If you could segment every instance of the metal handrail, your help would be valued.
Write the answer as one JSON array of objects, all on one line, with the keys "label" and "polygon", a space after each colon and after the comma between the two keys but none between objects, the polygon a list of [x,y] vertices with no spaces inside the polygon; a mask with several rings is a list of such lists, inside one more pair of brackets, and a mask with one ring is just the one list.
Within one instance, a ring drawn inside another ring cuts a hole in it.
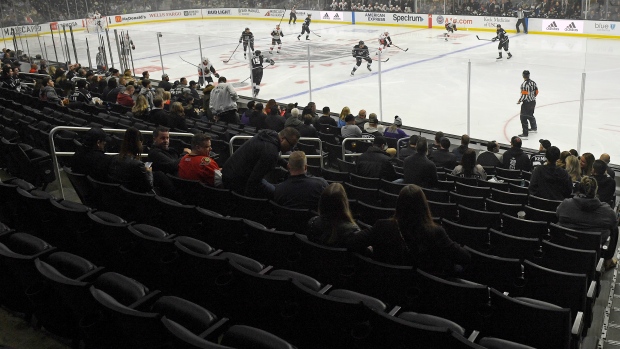
[{"label": "metal handrail", "polygon": [[342,151],[342,160],[346,161],[346,156],[360,156],[364,153],[354,153],[346,154],[346,150],[345,143],[349,141],[372,141],[374,137],[373,138],[355,137],[350,137],[352,138],[347,138],[343,139],[341,143]]},{"label": "metal handrail", "polygon": [[[52,129],[49,134],[50,154],[53,162],[53,166],[62,199],[65,199],[59,165],[57,159],[58,156],[71,156],[75,154],[74,152],[56,152],[55,149],[54,135],[59,131],[64,130],[79,132],[91,130],[91,127],[58,126],[57,126]],[[108,133],[125,133],[127,129],[115,129],[103,128],[102,130]],[[191,133],[170,132],[170,136],[192,137],[195,135]],[[138,130],[143,134],[149,134],[153,132],[149,130]],[[106,153],[106,155],[115,155],[118,153]],[[142,154],[143,158],[149,155],[147,154]]]},{"label": "metal handrail", "polygon": [[[307,158],[315,158],[322,159],[323,153],[322,143],[320,138],[310,137],[301,137],[298,141],[313,141],[318,143],[319,147],[319,155],[306,155]],[[230,155],[233,155],[234,151],[234,147],[233,147],[235,139],[250,139],[255,136],[246,136],[240,135],[242,136],[235,136],[231,137],[229,141]],[[280,154],[280,158],[289,158],[291,155],[284,155]],[[320,162],[320,168],[325,168],[322,160]]]}]

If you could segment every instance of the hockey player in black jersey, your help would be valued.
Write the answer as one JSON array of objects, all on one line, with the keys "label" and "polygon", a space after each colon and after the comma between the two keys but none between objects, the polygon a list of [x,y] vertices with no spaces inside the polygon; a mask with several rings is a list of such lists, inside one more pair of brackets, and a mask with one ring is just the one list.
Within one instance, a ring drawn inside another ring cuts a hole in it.
[{"label": "hockey player in black jersey", "polygon": [[445,41],[448,41],[448,37],[450,37],[450,34],[453,33],[458,30],[456,24],[456,22],[452,23],[450,22],[446,22],[445,27],[447,32],[445,34],[444,32]]},{"label": "hockey player in black jersey", "polygon": [[502,28],[500,24],[497,24],[497,36],[492,39],[492,41],[500,40],[499,41],[498,48],[499,57],[498,55],[497,59],[502,59],[502,48],[507,52],[508,56],[507,58],[509,59],[513,56],[512,55],[509,50],[509,40],[508,35],[507,35],[505,30],[503,29]]},{"label": "hockey player in black jersey", "polygon": [[302,31],[300,35],[297,36],[298,40],[300,40],[300,38],[305,32],[306,34],[306,40],[309,40],[310,29],[309,28],[311,21],[311,14],[308,14],[307,17],[302,25]]},{"label": "hockey player in black jersey", "polygon": [[363,41],[359,41],[359,44],[354,46],[352,51],[352,55],[356,60],[356,64],[353,68],[351,72],[351,76],[354,76],[354,74],[357,69],[361,64],[362,60],[366,60],[367,64],[367,69],[372,72],[371,66],[372,60],[369,56],[369,52],[368,48]]},{"label": "hockey player in black jersey", "polygon": [[249,46],[252,52],[254,52],[254,38],[253,34],[250,30],[249,28],[245,28],[245,30],[243,31],[239,40],[239,43],[243,42],[244,58],[245,59],[247,59],[247,48],[249,44]]},{"label": "hockey player in black jersey", "polygon": [[271,59],[262,57],[260,50],[256,50],[253,57],[251,62],[252,64],[252,84],[253,96],[256,97],[260,91],[260,84],[262,80],[263,74],[263,62],[266,62],[272,65],[276,63]]},{"label": "hockey player in black jersey", "polygon": [[280,28],[280,25],[278,24],[275,29],[271,32],[272,41],[269,53],[271,54],[273,53],[273,49],[276,44],[278,45],[277,52],[278,53],[280,53],[280,51],[282,44],[281,37],[283,37],[283,33]]}]

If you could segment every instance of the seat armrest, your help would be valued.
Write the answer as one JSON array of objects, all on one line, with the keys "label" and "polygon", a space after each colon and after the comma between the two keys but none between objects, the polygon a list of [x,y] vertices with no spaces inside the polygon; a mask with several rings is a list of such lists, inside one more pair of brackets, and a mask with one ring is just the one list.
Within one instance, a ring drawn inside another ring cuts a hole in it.
[{"label": "seat armrest", "polygon": [[227,331],[230,326],[226,325],[230,320],[227,318],[222,318],[198,336],[204,339],[216,343],[218,338],[226,331]]},{"label": "seat armrest", "polygon": [[474,343],[480,333],[479,331],[475,330],[473,330],[469,336],[468,339],[468,341]]},{"label": "seat armrest", "polygon": [[584,325],[583,312],[578,312],[574,320],[571,330],[571,347],[572,349],[576,349],[580,348],[580,344],[582,339],[582,334],[584,327]]},{"label": "seat armrest", "polygon": [[93,280],[101,274],[105,269],[104,267],[98,267],[88,272],[76,279],[76,281],[87,282],[92,279]]},{"label": "seat armrest", "polygon": [[128,307],[135,310],[139,310],[140,307],[148,306],[155,302],[162,295],[160,290],[156,290],[152,292],[151,292],[130,305]]}]

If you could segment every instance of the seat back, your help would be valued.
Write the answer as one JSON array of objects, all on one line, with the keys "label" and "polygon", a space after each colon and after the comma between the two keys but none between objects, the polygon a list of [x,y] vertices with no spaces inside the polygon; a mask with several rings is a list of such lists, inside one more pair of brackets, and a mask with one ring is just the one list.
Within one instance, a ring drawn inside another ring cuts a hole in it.
[{"label": "seat back", "polygon": [[538,238],[532,238],[518,237],[502,233],[493,229],[490,229],[490,233],[491,253],[497,256],[507,258],[514,258],[522,260],[525,259],[531,259],[540,254],[540,243]]},{"label": "seat back", "polygon": [[467,246],[465,247],[471,256],[471,260],[461,276],[464,279],[492,287],[503,292],[507,292],[512,293],[523,286],[523,267],[521,261],[515,258],[505,258],[491,255],[471,248]]},{"label": "seat back", "polygon": [[492,212],[473,209],[462,205],[458,205],[459,217],[459,223],[469,226],[477,227],[481,227],[494,228],[499,230],[501,226],[501,217],[499,212]]},{"label": "seat back", "polygon": [[479,251],[489,251],[489,232],[487,227],[472,227],[458,224],[447,219],[442,219],[441,223],[444,228],[451,239],[459,244],[468,246]]},{"label": "seat back", "polygon": [[547,238],[548,234],[547,222],[532,221],[526,219],[522,219],[502,213],[502,218],[503,225],[502,232],[509,235],[529,238],[533,238],[540,239]]}]

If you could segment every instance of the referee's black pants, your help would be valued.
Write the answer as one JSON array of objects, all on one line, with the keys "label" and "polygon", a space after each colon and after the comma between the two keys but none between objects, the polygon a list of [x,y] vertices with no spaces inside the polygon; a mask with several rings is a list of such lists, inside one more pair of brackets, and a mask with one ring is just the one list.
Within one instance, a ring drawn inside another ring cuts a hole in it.
[{"label": "referee's black pants", "polygon": [[526,102],[522,102],[521,106],[520,119],[522,126],[523,131],[523,135],[528,136],[528,120],[532,130],[537,130],[537,125],[536,120],[534,116],[534,110],[536,105],[536,101]]},{"label": "referee's black pants", "polygon": [[524,29],[524,33],[527,34],[528,32],[527,25],[525,19],[525,18],[521,19],[518,19],[516,26],[517,33],[521,33],[520,32],[519,26],[522,24]]}]

